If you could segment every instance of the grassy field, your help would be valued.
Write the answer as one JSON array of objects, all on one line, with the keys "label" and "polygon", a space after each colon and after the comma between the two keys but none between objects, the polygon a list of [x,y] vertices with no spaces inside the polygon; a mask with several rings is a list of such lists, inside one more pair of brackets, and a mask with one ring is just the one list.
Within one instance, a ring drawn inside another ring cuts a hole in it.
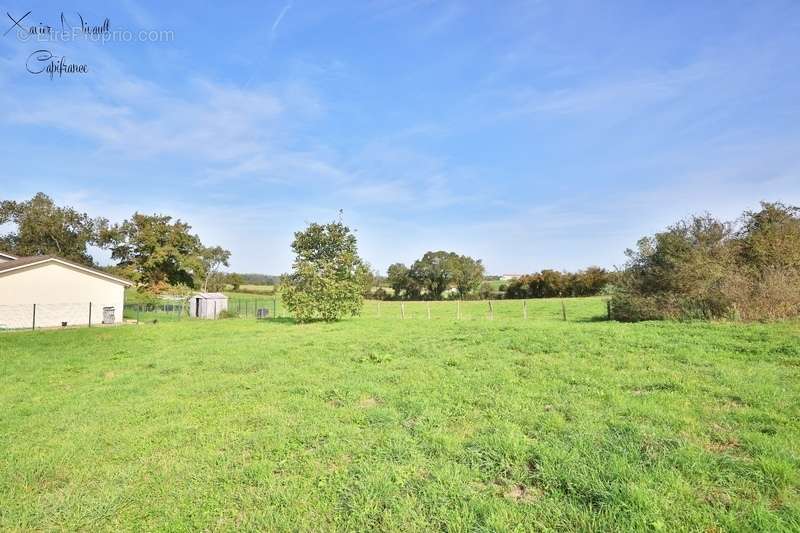
[{"label": "grassy field", "polygon": [[613,323],[604,321],[602,300],[568,301],[568,322],[562,321],[559,302],[539,300],[523,321],[518,302],[501,302],[490,321],[481,302],[466,307],[464,320],[454,320],[450,302],[435,305],[428,321],[426,303],[413,304],[408,320],[399,320],[393,304],[369,302],[364,317],[333,324],[294,325],[288,319],[193,321],[75,330],[0,334],[0,529],[339,530],[528,530],[799,531],[800,520],[800,326],[796,324]]}]

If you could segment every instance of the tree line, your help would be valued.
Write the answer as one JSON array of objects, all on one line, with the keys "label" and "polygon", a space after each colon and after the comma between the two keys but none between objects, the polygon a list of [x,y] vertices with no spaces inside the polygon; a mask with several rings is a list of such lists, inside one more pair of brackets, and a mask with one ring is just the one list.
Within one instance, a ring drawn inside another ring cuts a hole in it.
[{"label": "tree line", "polygon": [[145,290],[156,293],[177,287],[206,290],[220,290],[227,281],[220,269],[228,266],[231,252],[219,246],[205,246],[197,234],[191,233],[191,225],[166,215],[134,213],[131,217],[118,224],[112,224],[104,217],[93,218],[70,207],[57,206],[50,197],[43,193],[37,193],[32,199],[20,202],[8,200],[0,202],[0,224],[12,223],[16,230],[0,236],[0,249],[19,256],[53,255],[99,269],[88,251],[89,245],[108,250],[115,265],[105,270],[132,280]]},{"label": "tree line", "polygon": [[593,266],[586,269],[572,273],[546,269],[537,273],[525,275],[510,281],[505,291],[505,298],[546,298],[564,296],[576,297],[597,295],[615,280],[615,274],[599,267]]}]

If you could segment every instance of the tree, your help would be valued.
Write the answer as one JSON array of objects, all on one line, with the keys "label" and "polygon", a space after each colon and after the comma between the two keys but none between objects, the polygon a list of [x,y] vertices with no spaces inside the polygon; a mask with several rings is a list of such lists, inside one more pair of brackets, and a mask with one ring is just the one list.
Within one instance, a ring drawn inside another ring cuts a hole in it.
[{"label": "tree", "polygon": [[411,277],[414,278],[427,293],[428,297],[432,299],[440,299],[442,294],[449,286],[453,278],[452,261],[459,256],[451,252],[440,251],[432,252],[429,251],[424,254],[422,258],[414,262],[411,268]]},{"label": "tree", "polygon": [[478,288],[482,281],[485,273],[485,269],[480,259],[479,261],[467,256],[462,255],[451,257],[449,264],[452,282],[458,291],[461,298],[463,298],[470,292]]},{"label": "tree", "polygon": [[73,261],[91,266],[95,263],[87,251],[87,246],[98,242],[98,231],[108,223],[102,218],[91,219],[87,214],[77,212],[73,208],[56,206],[51,198],[40,192],[27,202],[17,202],[8,200],[0,202],[0,225],[10,223],[16,226],[16,231],[0,236],[0,249],[19,256],[54,255]]},{"label": "tree", "polygon": [[241,275],[236,273],[229,273],[225,279],[227,284],[231,284],[233,291],[238,291],[243,283],[243,279]]},{"label": "tree", "polygon": [[407,299],[412,298],[419,297],[420,292],[420,288],[417,280],[412,277],[410,269],[401,263],[396,263],[389,266],[387,273],[387,281],[394,291],[395,297],[403,297]]},{"label": "tree", "polygon": [[215,280],[214,289],[217,290],[224,285],[224,281],[223,277],[219,275],[219,268],[222,266],[229,267],[229,260],[231,255],[230,251],[224,249],[219,246],[212,246],[214,247],[203,248],[201,252],[204,273],[203,278],[203,291],[208,292],[209,282],[213,279]]},{"label": "tree", "polygon": [[741,220],[741,228],[737,236],[739,240],[739,251],[742,261],[755,270],[763,270],[767,268],[791,269],[800,270],[800,208],[783,204],[779,202],[772,203],[762,202],[760,211],[746,211]]},{"label": "tree", "polygon": [[335,321],[347,315],[354,316],[360,313],[363,302],[363,293],[368,282],[368,268],[358,255],[356,237],[346,225],[339,221],[326,224],[311,223],[304,231],[296,232],[292,247],[296,255],[292,273],[281,277],[281,295],[287,307],[301,323],[315,319]]},{"label": "tree", "polygon": [[111,249],[113,259],[117,261],[117,269],[132,279],[153,289],[167,284],[195,286],[195,278],[204,275],[204,248],[198,236],[190,233],[191,226],[177,219],[173,224],[171,216],[161,215],[144,215],[136,212],[130,220],[126,220],[121,224],[105,228],[101,233],[100,242]]}]

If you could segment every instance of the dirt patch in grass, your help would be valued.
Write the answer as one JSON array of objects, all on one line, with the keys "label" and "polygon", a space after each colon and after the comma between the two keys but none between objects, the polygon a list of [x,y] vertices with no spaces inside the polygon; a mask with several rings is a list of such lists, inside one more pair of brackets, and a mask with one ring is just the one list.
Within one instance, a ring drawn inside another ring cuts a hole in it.
[{"label": "dirt patch in grass", "polygon": [[503,496],[508,500],[523,504],[529,504],[538,500],[543,496],[544,492],[541,488],[535,487],[530,487],[518,484],[507,488],[503,493]]},{"label": "dirt patch in grass", "polygon": [[377,406],[380,402],[376,398],[372,397],[368,397],[361,399],[359,402],[359,407],[364,408],[371,408]]}]

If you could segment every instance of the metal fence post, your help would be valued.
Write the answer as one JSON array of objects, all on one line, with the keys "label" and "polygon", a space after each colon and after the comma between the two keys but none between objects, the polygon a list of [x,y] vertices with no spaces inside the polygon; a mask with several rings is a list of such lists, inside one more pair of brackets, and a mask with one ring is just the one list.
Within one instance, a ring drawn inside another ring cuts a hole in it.
[{"label": "metal fence post", "polygon": [[32,324],[32,330],[35,330],[36,318],[36,304],[33,304]]},{"label": "metal fence post", "polygon": [[89,302],[89,312],[88,323],[88,327],[91,327],[92,325],[92,302]]}]

